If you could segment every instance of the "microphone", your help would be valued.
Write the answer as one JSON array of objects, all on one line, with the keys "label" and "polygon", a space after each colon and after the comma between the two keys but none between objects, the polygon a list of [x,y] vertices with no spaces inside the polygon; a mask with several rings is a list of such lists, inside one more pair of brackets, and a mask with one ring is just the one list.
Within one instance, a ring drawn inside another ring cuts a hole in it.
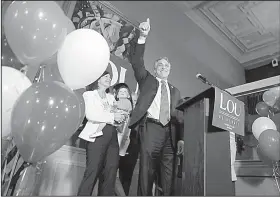
[{"label": "microphone", "polygon": [[202,82],[211,86],[214,87],[214,85],[209,82],[206,78],[199,73],[196,75],[196,78],[202,81]]},{"label": "microphone", "polygon": [[[210,86],[215,88],[215,87],[219,88],[218,87],[209,82],[206,78],[207,77],[202,76],[199,72],[196,76],[196,78],[200,80],[204,83]],[[226,90],[222,90],[224,91],[231,95],[233,95],[231,93]]]}]

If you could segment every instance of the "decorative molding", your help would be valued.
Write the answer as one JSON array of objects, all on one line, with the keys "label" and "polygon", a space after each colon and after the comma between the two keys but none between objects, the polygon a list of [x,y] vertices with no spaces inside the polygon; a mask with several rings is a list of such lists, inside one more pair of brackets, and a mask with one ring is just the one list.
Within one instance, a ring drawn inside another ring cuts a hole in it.
[{"label": "decorative molding", "polygon": [[[62,174],[64,177],[63,173],[67,172],[66,171],[71,173],[70,168],[73,166],[78,168],[85,169],[86,165],[86,153],[85,149],[70,146],[64,145],[58,150],[52,154],[45,158],[46,162],[42,167],[43,170],[41,174],[41,181],[39,191],[39,195],[58,195],[54,193],[53,193],[54,184],[55,178],[62,176],[59,174]],[[68,185],[69,187],[69,183],[76,185],[74,186],[79,185],[80,178],[79,177],[75,177],[75,178],[64,184]],[[65,172],[58,171],[59,167],[59,165],[68,165],[64,168]],[[78,175],[82,177],[82,173]],[[61,188],[61,193],[63,190],[63,188]],[[76,195],[77,194],[70,194],[72,195]],[[71,193],[70,191],[66,191],[66,192],[70,192]],[[60,193],[60,188],[59,191]]]},{"label": "decorative molding", "polygon": [[264,65],[276,57],[280,57],[280,40],[279,9],[276,8],[279,2],[251,1],[250,2],[244,1],[231,2],[229,1],[197,1],[199,2],[190,1],[176,4],[181,7],[187,16],[219,44],[246,69],[249,69]]},{"label": "decorative molding", "polygon": [[82,148],[75,147],[66,145],[63,145],[59,150],[59,151],[74,152],[79,154],[86,155],[86,150]]},{"label": "decorative molding", "polygon": [[[237,176],[238,177],[268,177],[272,178],[273,174],[272,167],[268,166],[268,165],[261,161],[252,161],[248,160],[248,161],[237,160],[234,165]],[[278,167],[280,167],[279,165]]]},{"label": "decorative molding", "polygon": [[275,54],[271,55],[265,55],[261,57],[257,57],[254,59],[253,59],[254,57],[251,57],[251,60],[246,61],[246,60],[241,61],[244,62],[243,65],[246,69],[250,69],[266,65],[270,63],[271,63],[272,59],[277,58],[280,62],[280,51]]},{"label": "decorative molding", "polygon": [[233,44],[227,41],[229,39],[224,35],[219,35],[215,32],[219,29],[214,29],[216,28],[210,25],[210,20],[208,23],[207,20],[202,14],[195,12],[194,10],[190,10],[184,13],[187,16],[203,30],[209,35],[219,44],[231,55],[238,61],[239,61],[240,52],[239,51],[237,47]]},{"label": "decorative molding", "polygon": [[280,76],[274,76],[276,77],[272,77],[254,82],[250,83],[242,84],[244,85],[237,86],[227,89],[225,89],[233,95],[233,96],[238,97],[258,92],[264,91],[272,87],[280,85]]},{"label": "decorative molding", "polygon": [[84,168],[86,167],[86,161],[79,161],[65,160],[59,160],[59,159],[55,161],[56,166],[58,164],[72,165]]},{"label": "decorative molding", "polygon": [[[59,190],[56,185],[55,186],[57,180],[61,182],[62,181],[64,181],[63,177],[64,173],[71,173],[70,170],[72,167],[77,168],[81,168],[83,171],[85,168],[85,163],[81,165],[81,164],[74,162],[70,161],[65,161],[57,160],[55,163],[55,167],[53,173],[53,177],[50,189],[51,193],[48,194],[51,195],[70,195],[75,195],[76,193],[77,192],[73,193],[73,189],[77,189],[79,185],[81,180],[77,179],[78,177],[75,176],[75,179],[71,179],[70,180],[70,176],[66,181],[67,181],[66,185],[64,182],[64,186],[69,189],[71,188],[71,191],[64,188],[59,188]],[[61,169],[60,165],[66,165],[65,168],[61,168],[64,170],[60,171],[57,169]],[[59,192],[59,194],[55,193],[57,192],[54,188],[58,189]],[[81,172],[80,177],[84,176],[83,175]],[[67,177],[66,175],[65,179]],[[71,187],[70,185],[71,185],[73,186]],[[75,186],[72,185],[74,184]],[[73,178],[73,174],[72,177]]]}]

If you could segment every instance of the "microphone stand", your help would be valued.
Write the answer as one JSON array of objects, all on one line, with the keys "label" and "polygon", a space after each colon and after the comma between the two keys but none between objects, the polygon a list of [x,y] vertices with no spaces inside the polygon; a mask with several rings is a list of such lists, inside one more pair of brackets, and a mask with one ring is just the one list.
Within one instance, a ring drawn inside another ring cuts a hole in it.
[{"label": "microphone stand", "polygon": [[[218,87],[219,86],[217,86],[213,84],[207,80],[205,79],[207,78],[203,77],[204,79],[201,78],[197,76],[197,79],[201,80],[202,82],[214,88],[217,88],[227,93],[232,96],[233,96],[231,93],[226,90],[223,89]],[[203,76],[201,75],[200,75],[201,77]]]}]

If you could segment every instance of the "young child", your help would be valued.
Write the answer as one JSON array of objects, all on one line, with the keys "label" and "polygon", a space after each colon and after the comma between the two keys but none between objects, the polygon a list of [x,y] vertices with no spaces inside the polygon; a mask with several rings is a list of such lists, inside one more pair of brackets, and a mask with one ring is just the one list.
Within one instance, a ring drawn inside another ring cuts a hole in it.
[{"label": "young child", "polygon": [[[122,141],[123,137],[127,135],[127,131],[125,134],[125,130],[128,130],[127,126],[128,122],[128,117],[131,112],[133,107],[132,100],[128,86],[124,83],[119,83],[121,84],[118,84],[114,87],[115,91],[115,98],[116,100],[114,104],[111,108],[111,111],[123,111],[124,114],[127,114],[127,118],[125,122],[118,124],[119,123],[114,124],[117,126],[117,130],[120,132],[118,136],[120,148],[121,151],[121,146],[123,143]],[[101,123],[98,128],[94,133],[89,136],[92,137],[96,137],[100,135],[101,132],[102,134],[102,129],[105,127],[106,123]]]},{"label": "young child", "polygon": [[129,90],[128,87],[122,86],[116,91],[116,100],[115,107],[116,105],[116,110],[124,112],[126,115],[127,113],[127,118],[124,123],[117,126],[117,130],[119,131],[118,136],[119,145],[120,149],[120,153],[119,151],[120,156],[125,156],[126,152],[127,149],[130,142],[129,137],[130,133],[130,129],[128,127],[129,120],[129,116],[133,108],[133,104],[131,95]]},{"label": "young child", "polygon": [[[129,145],[130,143],[130,129],[128,128],[129,120],[129,116],[133,108],[133,102],[131,93],[127,84],[123,83],[119,83],[114,87],[115,93],[115,100],[116,98],[115,106],[115,110],[123,111],[123,112],[127,114],[127,119],[121,124],[117,126],[118,133],[119,151],[119,155],[121,156],[125,156]],[[119,171],[117,174],[116,180],[115,191],[116,195],[121,196],[125,196],[125,193],[121,182],[119,178]]]}]

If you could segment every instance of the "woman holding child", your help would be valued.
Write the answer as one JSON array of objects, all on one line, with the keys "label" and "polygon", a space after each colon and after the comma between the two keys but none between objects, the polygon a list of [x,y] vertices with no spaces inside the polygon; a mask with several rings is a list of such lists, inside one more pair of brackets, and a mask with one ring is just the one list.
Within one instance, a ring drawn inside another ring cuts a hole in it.
[{"label": "woman holding child", "polygon": [[128,113],[122,110],[115,110],[113,106],[116,101],[113,95],[107,93],[111,83],[111,76],[109,72],[105,71],[99,79],[88,87],[88,90],[83,95],[85,102],[85,113],[88,121],[85,127],[79,136],[81,138],[87,141],[86,150],[86,170],[77,195],[82,196],[90,196],[98,178],[99,180],[98,191],[98,195],[107,196],[111,196],[115,195],[115,184],[119,161],[119,148],[117,132],[120,123],[124,122],[127,118]]}]

